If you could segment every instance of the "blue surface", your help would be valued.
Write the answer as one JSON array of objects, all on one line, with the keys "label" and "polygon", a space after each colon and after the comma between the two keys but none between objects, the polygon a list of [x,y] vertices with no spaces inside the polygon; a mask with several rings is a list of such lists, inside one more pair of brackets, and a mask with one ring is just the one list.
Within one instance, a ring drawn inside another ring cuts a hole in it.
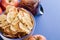
[{"label": "blue surface", "polygon": [[47,39],[48,40],[60,40],[60,0],[41,0],[41,3],[44,9],[44,14],[41,16],[35,16],[36,22],[36,27],[34,33],[35,34],[40,34],[44,35]]}]

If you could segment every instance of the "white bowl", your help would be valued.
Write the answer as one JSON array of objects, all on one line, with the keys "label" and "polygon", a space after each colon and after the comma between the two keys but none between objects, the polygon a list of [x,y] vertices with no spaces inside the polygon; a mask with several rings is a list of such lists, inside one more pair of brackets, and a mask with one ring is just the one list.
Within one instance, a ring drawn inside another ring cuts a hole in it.
[{"label": "white bowl", "polygon": [[31,33],[21,38],[14,38],[16,39],[12,38],[13,39],[5,37],[1,34],[3,33],[0,33],[0,36],[5,40],[21,40],[26,38],[33,34],[35,28],[35,24],[36,25],[34,16],[31,14],[33,13],[29,14],[33,17],[34,25],[33,29],[32,29]]}]

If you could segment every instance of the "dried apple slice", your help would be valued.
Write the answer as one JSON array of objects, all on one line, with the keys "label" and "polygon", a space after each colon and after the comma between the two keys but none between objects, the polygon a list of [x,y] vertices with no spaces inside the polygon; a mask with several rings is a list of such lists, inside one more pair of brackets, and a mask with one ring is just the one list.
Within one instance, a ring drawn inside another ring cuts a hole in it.
[{"label": "dried apple slice", "polygon": [[0,14],[0,27],[2,27],[8,24],[6,18],[7,18],[6,15],[2,14],[1,16]]},{"label": "dried apple slice", "polygon": [[25,27],[20,21],[19,26],[22,30],[28,34],[30,33],[30,29],[29,31],[27,27]]},{"label": "dried apple slice", "polygon": [[16,25],[19,21],[18,17],[17,17],[13,20],[12,25]]}]

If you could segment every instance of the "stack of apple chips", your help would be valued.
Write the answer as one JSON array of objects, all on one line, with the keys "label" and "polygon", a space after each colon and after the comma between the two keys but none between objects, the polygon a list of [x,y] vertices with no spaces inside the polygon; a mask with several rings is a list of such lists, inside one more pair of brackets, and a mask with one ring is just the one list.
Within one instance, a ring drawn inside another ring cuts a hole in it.
[{"label": "stack of apple chips", "polygon": [[31,14],[30,13],[30,12],[23,8],[19,8],[19,9],[13,6],[9,5],[6,7],[6,9],[5,13],[0,15],[0,29],[3,34],[5,37],[14,38],[20,38],[29,34],[30,34],[33,28],[34,24],[34,20]]}]

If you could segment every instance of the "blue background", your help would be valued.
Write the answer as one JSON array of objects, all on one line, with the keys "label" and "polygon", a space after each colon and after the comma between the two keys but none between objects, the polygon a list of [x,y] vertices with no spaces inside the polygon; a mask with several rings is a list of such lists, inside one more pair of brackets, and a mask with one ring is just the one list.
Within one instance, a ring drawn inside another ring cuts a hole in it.
[{"label": "blue background", "polygon": [[60,0],[41,0],[41,3],[44,9],[44,14],[41,16],[35,16],[36,22],[36,27],[34,33],[35,34],[40,34],[44,35],[47,39],[48,40],[60,40]]}]

